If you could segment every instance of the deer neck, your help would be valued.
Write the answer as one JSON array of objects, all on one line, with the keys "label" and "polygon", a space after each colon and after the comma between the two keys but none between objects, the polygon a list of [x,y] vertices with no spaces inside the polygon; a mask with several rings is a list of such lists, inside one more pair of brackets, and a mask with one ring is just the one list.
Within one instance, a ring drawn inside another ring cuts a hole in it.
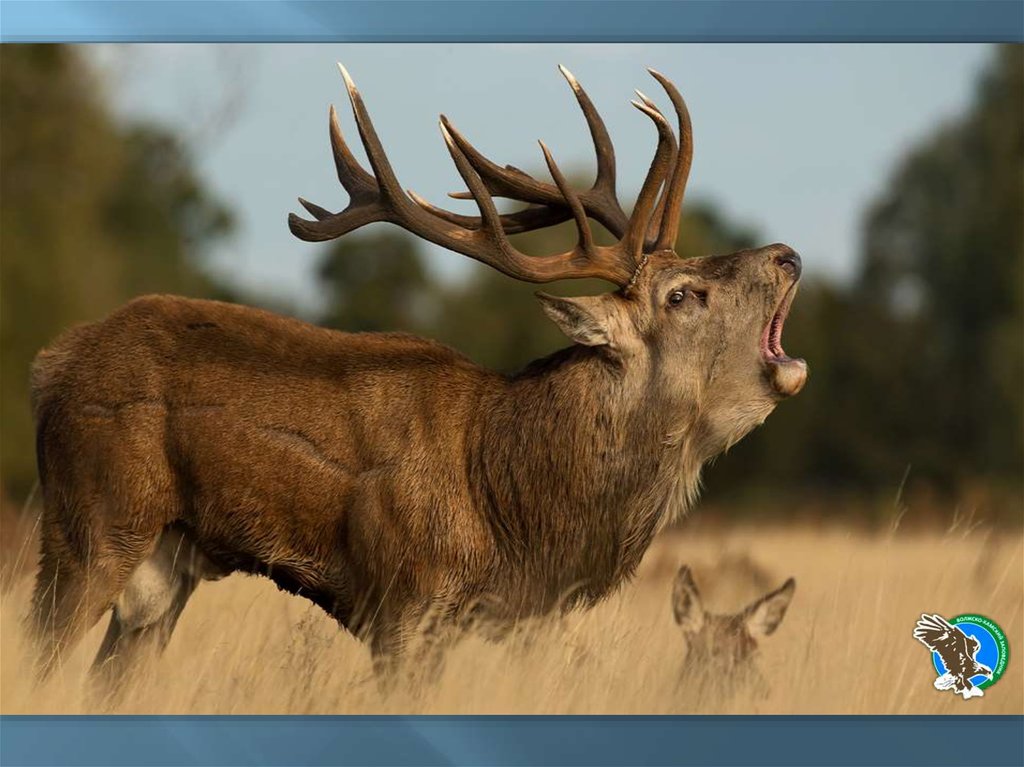
[{"label": "deer neck", "polygon": [[673,515],[682,513],[696,492],[700,467],[685,414],[667,413],[651,392],[647,373],[625,372],[589,348],[576,346],[539,361],[511,379],[501,396],[483,411],[479,445],[481,502],[504,561],[520,565],[546,588],[577,588],[576,599],[597,599],[631,574],[658,529]]}]

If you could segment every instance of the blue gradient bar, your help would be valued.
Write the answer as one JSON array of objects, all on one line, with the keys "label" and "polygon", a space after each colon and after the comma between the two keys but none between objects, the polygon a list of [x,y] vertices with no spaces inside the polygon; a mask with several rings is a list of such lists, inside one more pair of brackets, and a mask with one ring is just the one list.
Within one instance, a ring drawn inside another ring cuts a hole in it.
[{"label": "blue gradient bar", "polygon": [[0,42],[225,42],[236,41],[287,42],[799,42],[821,41],[936,42],[1024,42],[1024,2],[1018,0],[668,0],[500,0],[345,0],[338,2],[271,0],[215,0],[208,2],[160,0],[1,0],[0,5]]},{"label": "blue gradient bar", "polygon": [[667,765],[861,765],[873,764],[942,767],[953,765],[1021,765],[1024,761],[1024,716],[813,716],[762,716],[654,717],[355,717],[113,717],[0,717],[0,762],[4,767],[77,764],[109,767],[171,765],[407,765],[601,765],[624,764]]}]

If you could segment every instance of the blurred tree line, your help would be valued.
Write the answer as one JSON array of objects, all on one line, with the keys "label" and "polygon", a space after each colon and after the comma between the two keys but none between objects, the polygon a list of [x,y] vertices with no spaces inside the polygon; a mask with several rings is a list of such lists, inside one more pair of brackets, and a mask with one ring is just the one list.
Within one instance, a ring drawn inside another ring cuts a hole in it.
[{"label": "blurred tree line", "polygon": [[1024,46],[999,46],[978,81],[969,110],[923,137],[900,162],[863,218],[861,256],[852,285],[813,284],[802,290],[786,332],[786,348],[807,358],[812,369],[808,387],[791,403],[785,403],[752,438],[739,444],[710,478],[710,489],[725,492],[729,484],[776,493],[796,487],[846,493],[879,493],[891,499],[900,488],[967,515],[977,512],[1019,523],[1024,512]]},{"label": "blurred tree line", "polygon": [[[746,513],[767,514],[801,499],[836,499],[836,514],[852,508],[886,514],[898,489],[939,499],[938,506],[977,505],[982,515],[1019,521],[1024,490],[1024,236],[1024,47],[1007,45],[996,50],[968,112],[926,136],[904,158],[864,217],[860,263],[849,285],[806,278],[786,329],[785,348],[808,359],[812,374],[807,388],[708,470],[706,499]],[[155,125],[123,125],[113,119],[77,50],[60,47],[2,46],[2,100],[2,354],[2,481],[14,498],[23,498],[34,481],[32,433],[27,404],[27,368],[34,353],[71,322],[98,317],[132,295],[155,290],[233,299],[231,291],[203,274],[202,253],[231,230],[231,217],[194,176],[187,148]],[[439,280],[428,267],[421,242],[383,224],[325,246],[317,274],[326,301],[315,322],[350,331],[404,330],[438,338],[485,365],[510,372],[566,343],[539,309],[531,287],[473,262],[459,282]],[[691,200],[685,205],[677,250],[685,258],[761,245],[759,234],[731,220],[712,204]],[[575,229],[567,225],[514,238],[525,252],[549,252],[572,243]],[[564,295],[604,291],[608,285],[576,280],[543,288]]]}]

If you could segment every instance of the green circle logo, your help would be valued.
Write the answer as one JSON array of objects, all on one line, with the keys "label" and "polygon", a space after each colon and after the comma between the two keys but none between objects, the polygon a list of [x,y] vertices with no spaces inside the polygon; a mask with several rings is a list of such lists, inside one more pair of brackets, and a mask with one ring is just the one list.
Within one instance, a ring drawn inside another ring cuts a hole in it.
[{"label": "green circle logo", "polygon": [[939,675],[934,684],[937,690],[950,689],[966,698],[983,696],[983,690],[995,684],[1004,674],[1009,661],[1009,648],[1005,633],[997,623],[983,615],[971,613],[960,615],[948,620],[937,614],[922,614],[913,635],[931,650],[933,667]]},{"label": "green circle logo", "polygon": [[976,657],[977,661],[992,669],[992,677],[979,682],[976,686],[984,689],[994,684],[1003,676],[1009,660],[1009,648],[1005,633],[1000,626],[990,619],[980,614],[964,614],[952,618],[949,622],[968,635],[977,638],[981,644]]}]

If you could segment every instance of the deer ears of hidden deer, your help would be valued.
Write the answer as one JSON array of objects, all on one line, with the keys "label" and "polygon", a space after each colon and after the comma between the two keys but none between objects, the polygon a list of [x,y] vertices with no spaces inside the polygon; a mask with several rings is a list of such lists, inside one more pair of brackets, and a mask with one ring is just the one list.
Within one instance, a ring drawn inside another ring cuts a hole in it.
[{"label": "deer ears of hidden deer", "polygon": [[780,588],[760,598],[746,608],[743,612],[743,616],[750,635],[755,639],[759,639],[771,635],[782,622],[795,591],[795,582],[794,578],[789,578]]},{"label": "deer ears of hidden deer", "polygon": [[705,612],[697,585],[693,578],[690,568],[686,565],[682,565],[678,571],[673,584],[672,603],[675,621],[682,629],[684,633],[697,633],[703,628],[705,617]]},{"label": "deer ears of hidden deer", "polygon": [[535,293],[544,311],[567,337],[577,343],[587,346],[617,348],[617,337],[613,300],[610,294],[569,298],[555,296],[539,291]]},{"label": "deer ears of hidden deer", "polygon": [[[795,579],[789,578],[780,588],[761,597],[746,607],[740,614],[751,637],[758,639],[771,635],[782,622],[795,591]],[[673,586],[672,604],[675,620],[685,633],[697,633],[703,628],[706,616],[699,590],[688,565],[682,565],[677,573]]]}]

